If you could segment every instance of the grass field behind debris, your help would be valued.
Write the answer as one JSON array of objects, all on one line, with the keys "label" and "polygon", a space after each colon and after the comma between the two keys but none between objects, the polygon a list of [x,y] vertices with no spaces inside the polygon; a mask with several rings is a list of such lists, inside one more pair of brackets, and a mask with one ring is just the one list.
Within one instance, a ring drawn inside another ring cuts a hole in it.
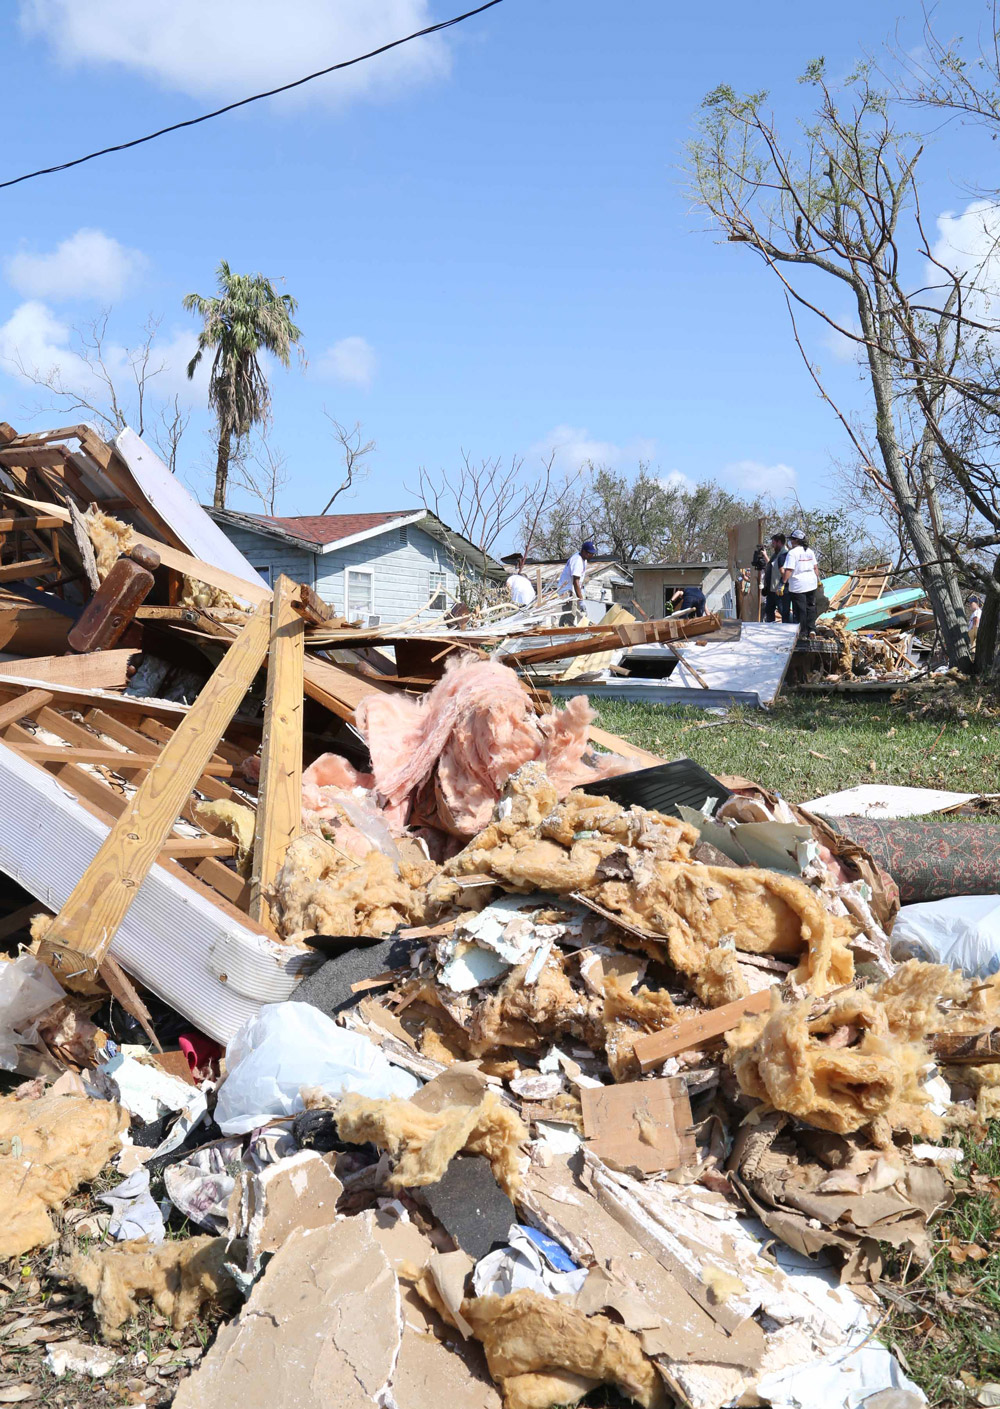
[{"label": "grass field behind debris", "polygon": [[970,696],[963,718],[911,717],[916,707],[879,700],[836,697],[795,696],[778,700],[770,711],[736,708],[722,718],[697,709],[610,700],[593,701],[601,727],[668,759],[685,754],[711,772],[745,776],[797,803],[862,783],[936,787],[971,793],[1000,793],[1000,724]]}]

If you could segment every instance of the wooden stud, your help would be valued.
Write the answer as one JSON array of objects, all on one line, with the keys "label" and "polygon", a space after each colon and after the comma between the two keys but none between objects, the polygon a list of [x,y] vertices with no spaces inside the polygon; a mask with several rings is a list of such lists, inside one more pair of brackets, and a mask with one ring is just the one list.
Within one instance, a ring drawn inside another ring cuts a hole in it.
[{"label": "wooden stud", "polygon": [[[25,744],[20,746],[19,752],[33,761],[45,763],[68,763],[106,766],[112,771],[149,770],[158,762],[160,755],[151,753],[141,755],[114,749],[97,747],[87,748],[73,746],[63,747],[52,745]],[[233,771],[231,764],[209,761],[202,772],[210,776],[229,777]]]},{"label": "wooden stud", "polygon": [[633,1049],[641,1069],[645,1073],[658,1066],[669,1057],[699,1047],[720,1037],[726,1032],[738,1026],[746,1016],[767,1013],[771,1003],[771,989],[769,988],[693,1017],[687,1018],[657,1032],[636,1038]]},{"label": "wooden stud", "polygon": [[51,571],[55,568],[55,560],[50,556],[45,556],[0,566],[0,582],[18,581],[30,579]]},{"label": "wooden stud", "polygon": [[271,621],[271,633],[264,718],[260,782],[252,864],[250,915],[264,924],[270,919],[264,892],[273,881],[283,861],[288,847],[300,831],[302,807],[302,771],[305,623],[294,607],[298,585],[283,575],[275,585]]},{"label": "wooden stud", "polygon": [[51,703],[54,697],[52,693],[44,690],[29,690],[14,699],[0,706],[0,731]]},{"label": "wooden stud", "polygon": [[270,622],[266,609],[261,606],[248,623],[198,697],[108,835],[56,917],[38,952],[66,987],[91,987],[100,965],[141,884],[168,837],[183,806],[267,654]]}]

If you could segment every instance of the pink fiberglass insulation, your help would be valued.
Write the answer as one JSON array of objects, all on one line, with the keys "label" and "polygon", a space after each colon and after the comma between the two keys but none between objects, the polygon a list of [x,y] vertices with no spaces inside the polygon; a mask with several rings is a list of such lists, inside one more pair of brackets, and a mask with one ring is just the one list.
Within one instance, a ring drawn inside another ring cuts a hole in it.
[{"label": "pink fiberglass insulation", "polygon": [[395,854],[392,834],[402,832],[405,819],[398,809],[381,808],[374,792],[374,780],[371,774],[360,773],[341,755],[329,753],[320,756],[304,771],[302,779],[303,823],[307,830],[317,831],[348,855],[360,861],[373,849]]},{"label": "pink fiberglass insulation", "polygon": [[564,711],[540,719],[516,674],[508,666],[466,657],[453,659],[440,682],[421,699],[399,694],[371,694],[357,709],[357,723],[368,744],[377,793],[391,807],[403,807],[435,772],[444,826],[456,835],[472,836],[486,824],[508,778],[527,761],[542,760],[561,796],[581,783],[627,771],[634,765],[614,755],[590,754],[587,735],[593,714],[585,697],[576,697]]}]

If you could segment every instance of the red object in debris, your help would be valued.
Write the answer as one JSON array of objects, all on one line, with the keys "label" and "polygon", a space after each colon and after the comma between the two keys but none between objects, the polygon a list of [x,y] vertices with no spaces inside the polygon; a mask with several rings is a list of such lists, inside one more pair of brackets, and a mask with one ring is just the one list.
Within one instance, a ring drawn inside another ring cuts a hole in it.
[{"label": "red object in debris", "polygon": [[132,622],[138,608],[146,598],[154,583],[153,570],[161,564],[156,552],[137,546],[130,554],[119,557],[67,636],[67,643],[71,651],[85,653],[106,649],[117,643]]}]

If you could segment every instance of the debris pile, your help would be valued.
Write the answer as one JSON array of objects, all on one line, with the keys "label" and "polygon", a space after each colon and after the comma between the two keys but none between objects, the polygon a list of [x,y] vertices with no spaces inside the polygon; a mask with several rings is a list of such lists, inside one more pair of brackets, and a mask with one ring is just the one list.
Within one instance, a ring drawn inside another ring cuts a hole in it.
[{"label": "debris pile", "polygon": [[[743,779],[714,779],[686,761],[665,763],[595,729],[583,695],[561,710],[515,670],[580,657],[641,635],[656,646],[719,630],[712,621],[631,624],[511,634],[495,626],[379,635],[333,618],[312,592],[284,578],[268,589],[128,431],[108,446],[86,427],[25,438],[5,427],[0,476],[32,542],[49,534],[51,550],[18,596],[15,563],[5,577],[14,672],[0,673],[0,857],[8,954],[0,962],[0,1184],[3,1258],[49,1251],[47,1281],[87,1302],[104,1342],[63,1358],[112,1376],[135,1317],[157,1316],[174,1332],[205,1323],[212,1343],[173,1397],[178,1409],[233,1409],[278,1377],[289,1403],[379,1404],[422,1409],[430,1392],[472,1409],[550,1409],[606,1389],[645,1407],[919,1405],[923,1398],[878,1338],[880,1244],[927,1259],[932,1220],[952,1202],[956,1150],[943,1140],[999,1109],[1000,981],[892,953],[897,887],[855,839]],[[413,689],[372,667],[372,654],[396,642],[426,661]],[[100,598],[124,561],[138,564],[147,596],[128,609]],[[100,647],[75,652],[68,638],[88,611]]]}]

